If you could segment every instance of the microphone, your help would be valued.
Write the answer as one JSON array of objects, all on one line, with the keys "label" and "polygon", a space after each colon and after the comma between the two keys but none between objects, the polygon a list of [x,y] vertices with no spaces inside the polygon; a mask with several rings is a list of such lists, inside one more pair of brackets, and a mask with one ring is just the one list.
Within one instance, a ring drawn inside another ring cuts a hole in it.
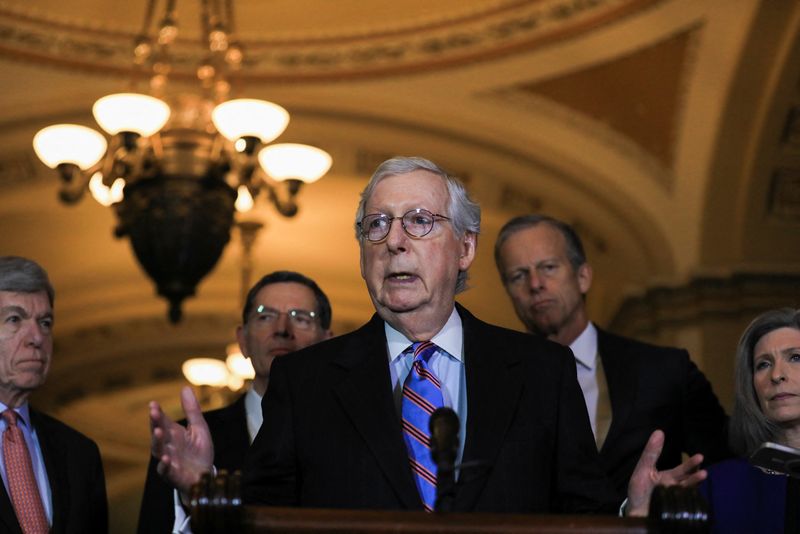
[{"label": "microphone", "polygon": [[451,408],[443,407],[435,410],[430,416],[429,425],[431,440],[431,456],[437,467],[437,476],[436,499],[434,508],[435,512],[450,512],[452,508],[455,491],[455,462],[459,445],[458,434],[460,426],[457,414]]}]

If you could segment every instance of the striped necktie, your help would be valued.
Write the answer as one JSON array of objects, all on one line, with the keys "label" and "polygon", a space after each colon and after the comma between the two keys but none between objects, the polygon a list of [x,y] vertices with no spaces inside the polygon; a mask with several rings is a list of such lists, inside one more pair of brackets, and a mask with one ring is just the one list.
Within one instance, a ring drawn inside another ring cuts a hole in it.
[{"label": "striped necktie", "polygon": [[24,534],[44,534],[49,531],[49,527],[32,467],[31,458],[22,432],[17,424],[18,414],[12,409],[8,409],[0,414],[5,421],[7,426],[3,434],[3,455],[10,496],[20,526]]},{"label": "striped necktie", "polygon": [[414,358],[411,369],[403,385],[403,395],[401,404],[402,422],[404,438],[408,451],[411,470],[426,511],[433,512],[436,496],[436,466],[431,456],[430,445],[429,420],[434,410],[444,406],[440,382],[428,365],[429,359],[440,348],[429,341],[413,343],[403,354],[414,353]]}]

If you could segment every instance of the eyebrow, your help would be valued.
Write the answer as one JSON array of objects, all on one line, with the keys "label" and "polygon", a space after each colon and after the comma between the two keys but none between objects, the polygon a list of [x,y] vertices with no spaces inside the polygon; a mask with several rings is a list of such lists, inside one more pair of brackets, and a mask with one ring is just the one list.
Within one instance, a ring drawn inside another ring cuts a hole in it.
[{"label": "eyebrow", "polygon": [[[794,347],[796,346],[793,346],[781,349],[777,352],[782,355],[789,354],[795,352],[800,352],[800,346]],[[771,357],[773,352],[763,352],[754,356],[754,360],[760,358]]]},{"label": "eyebrow", "polygon": [[[0,314],[17,313],[26,319],[27,319],[33,316],[24,308],[20,306],[16,305],[9,305],[0,307]],[[47,318],[53,318],[54,316],[51,309],[47,311],[47,312],[37,317],[38,319]]]},{"label": "eyebrow", "polygon": [[25,318],[31,317],[30,316],[29,312],[24,308],[20,306],[16,305],[10,305],[0,308],[0,313],[5,314],[13,312],[17,313]]}]

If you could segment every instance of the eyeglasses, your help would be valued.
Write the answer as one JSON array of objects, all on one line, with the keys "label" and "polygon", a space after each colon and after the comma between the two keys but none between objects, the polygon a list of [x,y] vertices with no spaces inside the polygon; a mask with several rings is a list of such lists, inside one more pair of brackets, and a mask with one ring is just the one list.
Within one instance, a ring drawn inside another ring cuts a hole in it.
[{"label": "eyeglasses", "polygon": [[435,214],[425,209],[419,208],[410,210],[401,216],[394,217],[384,214],[370,214],[363,217],[358,226],[361,235],[371,242],[377,242],[383,240],[388,234],[391,228],[392,222],[396,219],[400,219],[403,230],[410,236],[420,238],[430,233],[434,229],[434,224],[437,219],[450,220],[450,218],[439,214]]},{"label": "eyeglasses", "polygon": [[293,328],[300,330],[310,330],[314,328],[316,323],[317,312],[298,309],[293,309],[283,312],[260,304],[256,309],[255,313],[248,322],[260,326],[270,326],[275,324],[281,315],[286,315]]}]

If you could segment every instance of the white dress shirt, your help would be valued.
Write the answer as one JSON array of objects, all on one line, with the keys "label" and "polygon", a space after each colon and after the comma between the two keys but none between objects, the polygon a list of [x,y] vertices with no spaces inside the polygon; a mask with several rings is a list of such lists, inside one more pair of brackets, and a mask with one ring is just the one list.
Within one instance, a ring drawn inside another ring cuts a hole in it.
[{"label": "white dress shirt", "polygon": [[[464,449],[467,414],[466,379],[463,350],[463,325],[455,307],[442,329],[429,340],[445,351],[444,353],[437,350],[427,364],[441,382],[444,405],[454,410],[459,419],[459,446],[456,464],[460,464]],[[396,410],[400,417],[403,385],[413,363],[413,353],[403,357],[403,352],[413,343],[401,333],[385,322],[388,358]]]},{"label": "white dress shirt", "polygon": [[597,436],[597,421],[598,385],[596,371],[598,349],[597,338],[597,331],[594,325],[589,322],[583,332],[569,346],[575,356],[578,381],[582,390],[590,421],[593,435]]}]

